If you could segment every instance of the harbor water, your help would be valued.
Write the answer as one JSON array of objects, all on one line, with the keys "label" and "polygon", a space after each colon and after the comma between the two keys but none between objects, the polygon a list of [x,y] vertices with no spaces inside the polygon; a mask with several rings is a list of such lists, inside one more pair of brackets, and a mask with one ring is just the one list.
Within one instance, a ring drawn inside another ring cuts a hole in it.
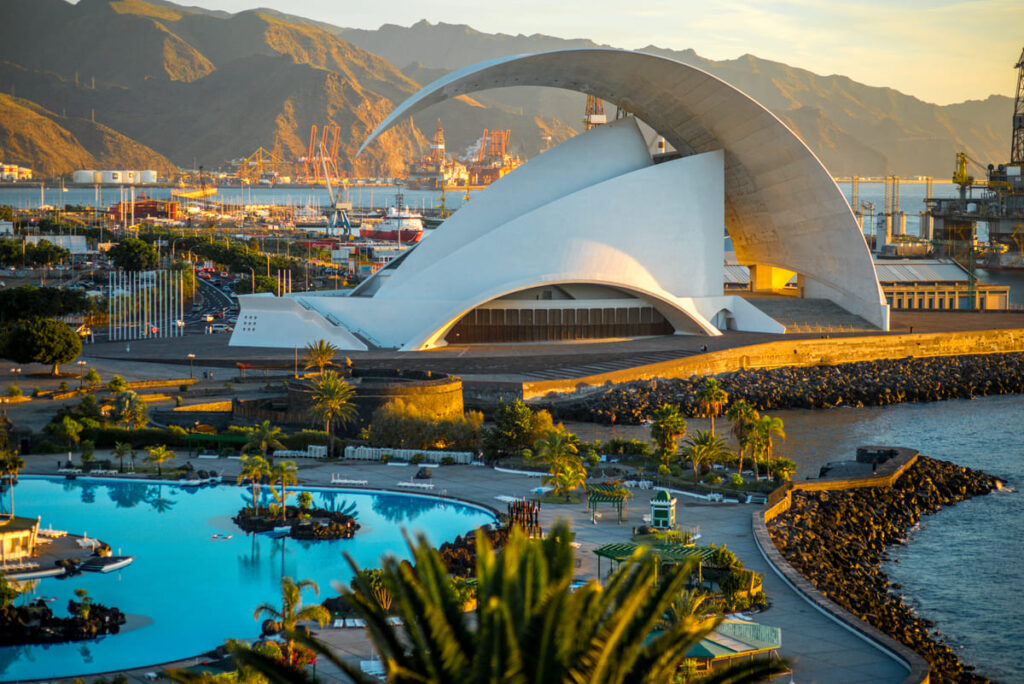
[{"label": "harbor water", "polygon": [[[1024,638],[1024,624],[1015,611],[1017,589],[1024,583],[1024,543],[1020,540],[1024,521],[1024,498],[1019,493],[1024,483],[1024,433],[1019,428],[1024,409],[1024,396],[1013,395],[882,407],[771,411],[785,422],[786,439],[777,443],[775,453],[798,463],[796,479],[816,476],[821,466],[831,461],[852,459],[859,445],[886,445],[913,448],[928,456],[978,469],[1005,480],[1008,489],[961,503],[924,518],[903,547],[893,547],[883,568],[892,582],[902,585],[899,594],[922,616],[932,621],[965,663],[976,666],[978,673],[1000,682],[1024,682],[1018,645]],[[649,440],[649,426],[602,426],[574,423],[565,426],[587,439],[619,437]],[[710,427],[707,420],[687,419],[689,432]],[[718,430],[728,432],[728,425],[719,421]],[[770,612],[763,618],[770,625]]]}]

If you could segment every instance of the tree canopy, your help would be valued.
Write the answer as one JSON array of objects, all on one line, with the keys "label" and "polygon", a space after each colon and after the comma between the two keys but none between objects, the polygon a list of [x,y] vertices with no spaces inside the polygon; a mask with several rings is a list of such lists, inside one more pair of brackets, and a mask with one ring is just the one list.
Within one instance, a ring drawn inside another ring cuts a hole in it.
[{"label": "tree canopy", "polygon": [[152,245],[142,240],[134,238],[126,238],[115,245],[110,249],[109,254],[115,266],[123,270],[136,271],[152,270],[158,266],[158,253]]},{"label": "tree canopy", "polygon": [[54,375],[59,375],[59,365],[71,362],[80,354],[82,349],[81,339],[66,323],[49,318],[36,317],[20,320],[10,327],[3,339],[3,356],[18,363],[40,363],[52,366]]},{"label": "tree canopy", "polygon": [[0,322],[12,321],[26,318],[39,317],[49,318],[71,314],[79,314],[89,312],[92,303],[82,290],[26,286],[0,290]]}]

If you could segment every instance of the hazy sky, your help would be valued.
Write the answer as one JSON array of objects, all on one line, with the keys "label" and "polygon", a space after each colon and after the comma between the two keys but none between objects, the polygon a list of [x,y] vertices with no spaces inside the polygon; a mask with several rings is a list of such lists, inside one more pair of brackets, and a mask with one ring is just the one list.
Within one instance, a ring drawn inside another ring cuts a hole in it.
[{"label": "hazy sky", "polygon": [[1017,83],[1014,66],[1024,44],[1024,0],[695,0],[503,0],[383,0],[177,0],[182,3],[235,12],[261,5],[342,26],[374,29],[387,22],[407,26],[419,20],[467,24],[486,33],[541,33],[568,38],[587,38],[616,47],[639,48],[650,44],[671,49],[693,48],[701,55],[713,59],[731,59],[746,53],[827,74],[839,73],[870,85],[889,86],[939,105],[996,94],[1012,95]]}]

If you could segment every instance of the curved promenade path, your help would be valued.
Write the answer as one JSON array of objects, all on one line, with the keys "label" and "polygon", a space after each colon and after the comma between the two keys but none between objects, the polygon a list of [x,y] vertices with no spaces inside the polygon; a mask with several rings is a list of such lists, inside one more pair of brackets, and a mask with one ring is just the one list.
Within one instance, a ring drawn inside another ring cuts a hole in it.
[{"label": "curved promenade path", "polygon": [[[755,617],[758,622],[782,628],[782,653],[793,665],[792,681],[798,684],[880,684],[902,682],[908,672],[902,665],[822,614],[786,585],[768,565],[755,545],[751,527],[752,505],[710,504],[681,495],[676,517],[682,526],[699,525],[703,543],[726,544],[749,568],[764,575],[764,589],[772,602],[770,610]],[[542,524],[547,527],[558,518],[569,519],[580,543],[578,577],[596,577],[597,567],[593,549],[605,543],[628,540],[633,526],[641,524],[641,516],[649,511],[649,500],[654,491],[637,491],[624,522],[618,526],[609,514],[593,525],[583,505],[545,505],[541,510]],[[538,478],[497,472],[487,467],[448,466],[434,469],[435,492],[504,511],[498,496],[525,496],[539,484]],[[346,479],[367,480],[369,488],[399,490],[398,481],[409,480],[417,468],[354,463],[328,464],[299,459],[299,479],[304,485],[329,485],[333,472]],[[318,636],[335,648],[343,657],[368,661],[373,652],[361,629],[323,629]],[[53,473],[53,456],[27,456],[25,473]],[[233,480],[239,468],[238,461],[222,459],[214,461],[193,461],[197,467],[214,467]],[[321,664],[316,674],[325,681],[348,681],[341,673]],[[128,673],[131,680],[146,682],[145,673],[160,668],[146,668]],[[789,676],[778,681],[788,684]]]}]

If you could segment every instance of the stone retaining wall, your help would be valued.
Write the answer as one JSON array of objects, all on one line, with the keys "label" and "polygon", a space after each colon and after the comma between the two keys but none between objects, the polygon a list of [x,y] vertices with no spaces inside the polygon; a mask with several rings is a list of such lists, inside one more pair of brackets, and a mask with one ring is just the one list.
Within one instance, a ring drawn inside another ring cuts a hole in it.
[{"label": "stone retaining wall", "polygon": [[728,349],[695,356],[578,378],[526,382],[522,384],[523,399],[541,398],[551,393],[570,393],[590,387],[658,378],[668,379],[712,375],[746,369],[767,369],[780,367],[830,365],[860,361],[914,357],[939,357],[1024,351],[1024,329],[918,334],[858,336],[837,338],[788,340]]}]

